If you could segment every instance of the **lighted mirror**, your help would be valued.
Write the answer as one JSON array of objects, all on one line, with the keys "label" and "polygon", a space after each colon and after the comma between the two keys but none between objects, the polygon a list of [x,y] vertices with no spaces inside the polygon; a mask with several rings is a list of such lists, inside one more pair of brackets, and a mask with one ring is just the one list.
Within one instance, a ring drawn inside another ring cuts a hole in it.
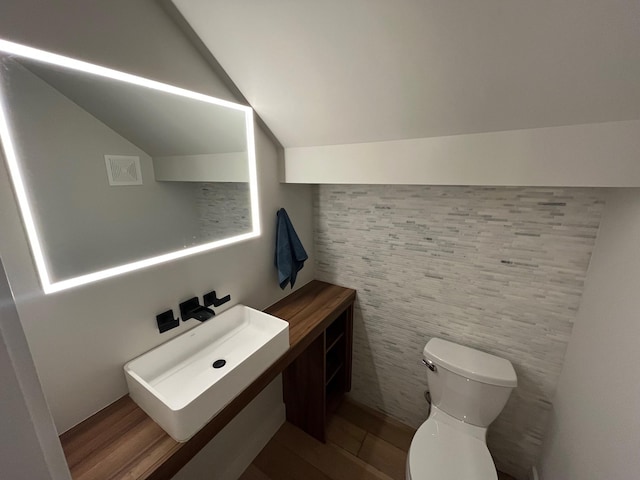
[{"label": "lighted mirror", "polygon": [[50,293],[252,238],[260,234],[252,109],[245,106],[35,49],[0,40],[0,138],[34,259],[44,291]]}]

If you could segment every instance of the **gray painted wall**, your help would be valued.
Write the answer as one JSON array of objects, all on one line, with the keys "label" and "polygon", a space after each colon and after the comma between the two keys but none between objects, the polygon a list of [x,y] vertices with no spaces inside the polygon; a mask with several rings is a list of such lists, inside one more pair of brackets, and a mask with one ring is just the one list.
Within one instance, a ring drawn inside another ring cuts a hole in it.
[{"label": "gray painted wall", "polygon": [[317,278],[358,289],[355,323],[353,397],[417,427],[428,415],[422,392],[427,388],[424,368],[420,364],[423,346],[432,335],[508,358],[515,366],[519,383],[504,411],[490,429],[488,443],[498,468],[523,480],[537,459],[555,389],[581,296],[583,284],[598,228],[603,202],[602,190],[562,188],[517,188],[325,185],[316,187],[314,209]]},{"label": "gray painted wall", "polygon": [[638,477],[640,469],[640,417],[638,413],[640,402],[640,370],[638,366],[638,348],[640,337],[640,253],[640,189],[619,189],[611,192],[607,200],[580,307],[561,375],[540,463],[540,475],[543,480],[626,480]]},{"label": "gray painted wall", "polygon": [[0,386],[0,477],[9,480],[71,480],[51,416],[46,403],[20,322],[3,266],[0,260]]},{"label": "gray painted wall", "polygon": [[[232,302],[263,308],[290,293],[279,289],[273,261],[276,209],[286,207],[305,245],[312,251],[312,210],[311,187],[281,185],[278,181],[278,153],[264,133],[256,127],[256,146],[263,232],[260,238],[75,289],[45,296],[39,286],[4,163],[0,161],[0,250],[16,299],[16,303],[42,386],[58,429],[61,433],[127,392],[122,366],[125,362],[196,325],[195,319],[185,322],[171,332],[159,335],[155,323],[155,315],[172,306],[175,312],[180,301],[213,289],[232,296]],[[68,55],[229,100],[235,100],[155,0],[104,0],[89,2],[74,0],[8,0],[3,2],[0,29],[4,38]],[[299,285],[306,283],[314,276],[312,259],[300,274]]]}]

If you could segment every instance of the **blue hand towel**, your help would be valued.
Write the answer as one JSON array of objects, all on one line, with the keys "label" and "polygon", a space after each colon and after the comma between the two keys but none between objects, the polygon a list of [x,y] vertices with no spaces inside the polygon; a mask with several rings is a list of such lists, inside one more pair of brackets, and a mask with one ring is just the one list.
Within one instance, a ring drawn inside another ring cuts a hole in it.
[{"label": "blue hand towel", "polygon": [[277,213],[276,251],[275,252],[275,265],[278,271],[278,278],[280,287],[284,289],[289,282],[293,288],[296,280],[297,274],[303,267],[304,263],[308,256],[293,226],[285,209],[281,208]]}]

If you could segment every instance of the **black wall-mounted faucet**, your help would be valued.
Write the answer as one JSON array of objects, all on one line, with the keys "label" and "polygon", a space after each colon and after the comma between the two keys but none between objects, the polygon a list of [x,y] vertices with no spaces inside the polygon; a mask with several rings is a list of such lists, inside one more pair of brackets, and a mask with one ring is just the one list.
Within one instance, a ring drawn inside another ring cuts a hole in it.
[{"label": "black wall-mounted faucet", "polygon": [[182,303],[181,302],[179,306],[181,315],[183,321],[193,318],[201,322],[203,322],[211,318],[215,315],[214,311],[204,306],[200,305],[197,297],[194,297]]}]

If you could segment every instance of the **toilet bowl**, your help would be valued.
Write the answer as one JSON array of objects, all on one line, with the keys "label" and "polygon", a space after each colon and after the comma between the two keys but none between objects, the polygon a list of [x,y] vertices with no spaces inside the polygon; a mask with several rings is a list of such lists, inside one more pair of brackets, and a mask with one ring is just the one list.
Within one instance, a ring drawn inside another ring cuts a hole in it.
[{"label": "toilet bowl", "polygon": [[503,409],[511,392],[517,385],[517,377],[510,361],[477,350],[433,337],[426,345],[423,352],[432,401],[432,408],[429,417],[419,428],[413,438],[407,458],[406,480],[497,480],[497,473],[492,458],[486,445],[486,429]]}]

